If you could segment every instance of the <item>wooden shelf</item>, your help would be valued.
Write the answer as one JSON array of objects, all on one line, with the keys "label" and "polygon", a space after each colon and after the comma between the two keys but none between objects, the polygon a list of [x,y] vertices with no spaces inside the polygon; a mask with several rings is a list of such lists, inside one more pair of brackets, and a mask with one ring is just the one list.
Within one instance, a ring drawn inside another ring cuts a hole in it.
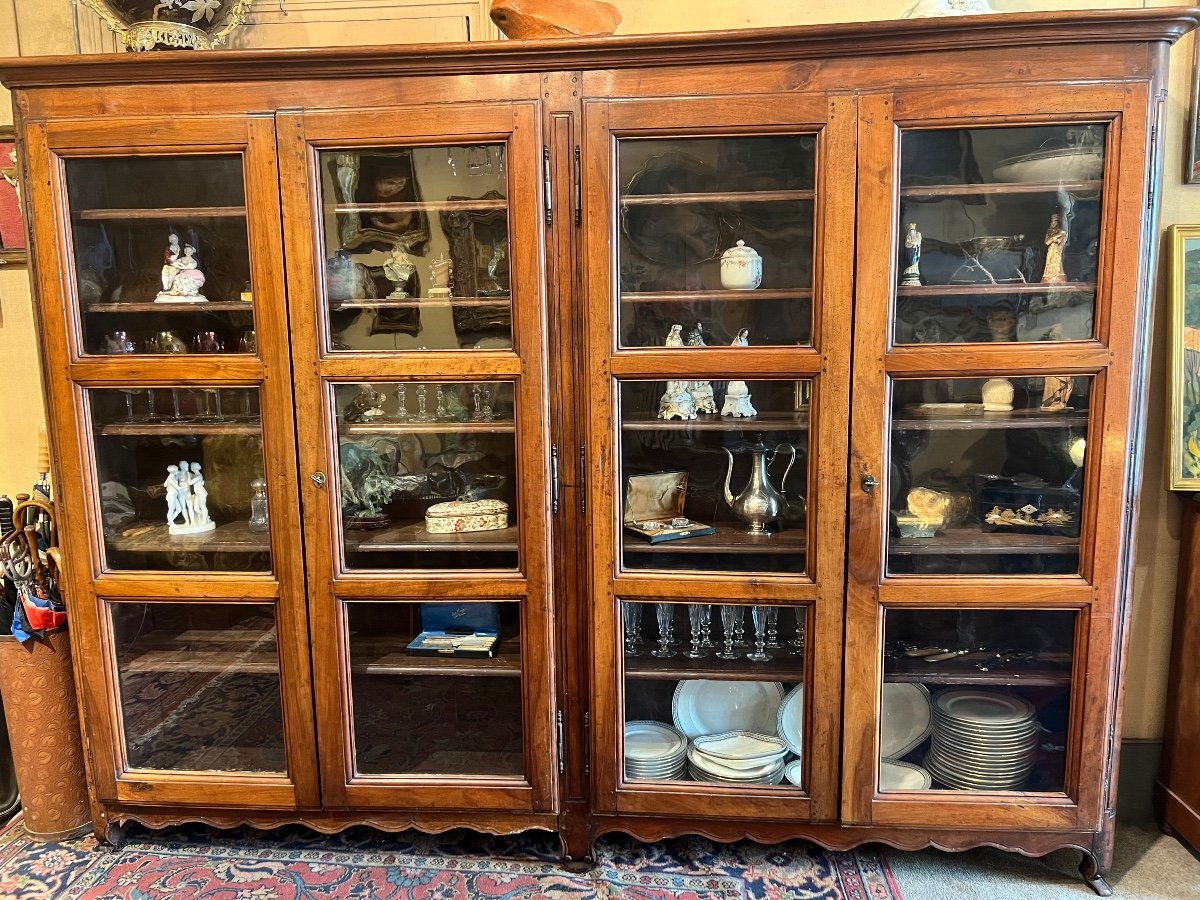
[{"label": "wooden shelf", "polygon": [[623,549],[627,553],[713,554],[726,553],[751,554],[804,554],[807,550],[807,534],[804,528],[790,529],[767,535],[748,534],[743,528],[726,525],[716,525],[717,531],[713,534],[651,544],[634,535],[623,534]]},{"label": "wooden shelf", "polygon": [[1031,670],[1023,671],[1011,668],[998,671],[983,672],[973,668],[961,671],[940,668],[936,670],[925,670],[909,672],[887,672],[884,676],[884,683],[917,683],[931,685],[950,685],[1051,687],[1070,686],[1072,679],[1069,672],[1045,670]]},{"label": "wooden shelf", "polygon": [[330,313],[345,310],[370,309],[427,309],[507,307],[511,305],[511,296],[489,298],[483,297],[453,297],[448,299],[416,298],[390,300],[385,298],[344,301],[336,304],[330,304]]},{"label": "wooden shelf", "polygon": [[916,296],[937,296],[1032,294],[1071,292],[1086,292],[1095,293],[1096,286],[1095,282],[1074,282],[1055,284],[1018,282],[1012,283],[993,284],[989,283],[973,284],[918,285],[897,287],[897,296],[901,298]]},{"label": "wooden shelf", "polygon": [[494,433],[515,433],[515,424],[512,420],[498,420],[489,422],[459,421],[416,422],[410,421],[384,421],[369,423],[340,423],[338,427],[339,434],[351,435],[362,434],[423,434]]},{"label": "wooden shelf", "polygon": [[621,303],[690,302],[720,301],[724,302],[765,301],[812,298],[813,293],[811,288],[791,289],[719,290],[674,291],[658,292],[622,292],[620,298]]},{"label": "wooden shelf", "polygon": [[347,529],[343,531],[346,552],[410,552],[436,551],[515,552],[519,546],[519,528],[515,526],[497,530],[446,534],[429,534],[423,522],[373,531],[358,531]]},{"label": "wooden shelf", "polygon": [[704,192],[661,194],[622,195],[619,201],[622,206],[651,205],[672,205],[710,203],[740,203],[801,201],[814,199],[814,190],[777,190],[776,191]]},{"label": "wooden shelf", "polygon": [[398,212],[443,211],[479,211],[504,210],[508,208],[507,198],[490,199],[437,200],[410,202],[391,202],[360,204],[335,204],[331,210],[336,213],[375,213]]},{"label": "wooden shelf", "polygon": [[521,649],[519,635],[501,636],[496,655],[490,659],[422,656],[408,655],[405,649],[416,635],[371,637],[350,633],[351,672],[368,675],[408,675],[521,677]]},{"label": "wooden shelf", "polygon": [[901,187],[899,195],[903,198],[923,198],[969,196],[1034,194],[1055,193],[1062,191],[1077,193],[1100,190],[1104,184],[1101,180],[1083,181],[1017,182],[917,186]]},{"label": "wooden shelf", "polygon": [[150,524],[150,530],[136,535],[118,535],[105,538],[109,552],[165,553],[182,551],[201,552],[240,552],[245,553],[268,552],[270,548],[269,533],[251,532],[246,522],[239,521],[219,525],[212,531],[196,534],[171,535],[165,523],[142,523],[126,526],[125,531]]},{"label": "wooden shelf", "polygon": [[172,672],[199,673],[204,672],[275,675],[279,675],[279,661],[277,651],[216,650],[202,650],[180,648],[148,650],[121,665],[121,673]]},{"label": "wooden shelf", "polygon": [[680,635],[681,645],[673,648],[677,656],[666,658],[652,657],[649,652],[657,646],[652,640],[639,648],[639,656],[624,655],[625,677],[643,680],[682,680],[711,679],[737,681],[775,681],[798,685],[804,680],[805,661],[803,655],[792,655],[790,647],[765,650],[771,659],[766,662],[755,662],[746,658],[745,654],[753,650],[753,632],[747,638],[752,646],[734,649],[741,655],[738,660],[725,660],[714,656],[723,645],[720,640],[712,639],[717,646],[706,650],[704,658],[690,659],[684,654],[691,648],[688,634]]},{"label": "wooden shelf", "polygon": [[114,423],[101,426],[96,432],[102,436],[157,436],[186,435],[261,435],[261,424],[257,422],[236,422],[214,423],[185,422],[171,423],[135,423]]},{"label": "wooden shelf", "polygon": [[745,418],[707,414],[692,420],[645,418],[623,418],[621,424],[622,430],[633,431],[748,431],[773,432],[808,429],[808,413],[761,413],[755,417]]},{"label": "wooden shelf", "polygon": [[947,529],[931,538],[906,538],[892,539],[889,545],[889,554],[897,556],[937,555],[1075,554],[1079,552],[1080,538],[1057,535],[1027,534],[1002,532],[984,532],[975,527],[968,526]]},{"label": "wooden shelf", "polygon": [[242,217],[246,216],[246,208],[242,206],[206,207],[155,208],[154,209],[134,208],[89,209],[76,211],[74,217],[81,220],[152,220],[194,218],[221,218]]},{"label": "wooden shelf", "polygon": [[1022,409],[1007,411],[982,411],[970,414],[914,416],[908,415],[892,419],[892,430],[905,431],[1022,429],[1071,428],[1087,429],[1089,416],[1075,412],[1046,412],[1036,409]]},{"label": "wooden shelf", "polygon": [[95,303],[83,307],[84,313],[162,313],[231,312],[254,313],[254,306],[252,302],[234,300],[232,301],[210,301],[198,303],[141,302],[133,303]]}]

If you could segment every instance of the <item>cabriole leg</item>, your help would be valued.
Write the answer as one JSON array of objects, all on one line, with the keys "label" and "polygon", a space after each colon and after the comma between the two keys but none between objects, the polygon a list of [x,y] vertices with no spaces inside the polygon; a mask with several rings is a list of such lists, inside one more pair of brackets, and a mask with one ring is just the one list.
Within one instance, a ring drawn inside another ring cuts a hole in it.
[{"label": "cabriole leg", "polygon": [[1096,858],[1089,852],[1084,852],[1079,868],[1082,878],[1097,895],[1104,897],[1112,896],[1113,892],[1111,887],[1101,873]]}]

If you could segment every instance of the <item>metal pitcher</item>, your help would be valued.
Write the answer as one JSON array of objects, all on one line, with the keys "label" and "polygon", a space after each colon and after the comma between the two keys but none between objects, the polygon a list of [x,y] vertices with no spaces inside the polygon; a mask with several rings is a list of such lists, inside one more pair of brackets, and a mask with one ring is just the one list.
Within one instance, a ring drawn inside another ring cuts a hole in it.
[{"label": "metal pitcher", "polygon": [[[722,448],[729,458],[724,487],[725,499],[736,516],[748,525],[747,532],[751,534],[766,534],[770,532],[770,526],[782,518],[786,503],[780,491],[784,489],[787,476],[796,460],[797,449],[789,443],[782,443],[773,448],[768,447],[759,436],[756,442],[748,448],[752,455],[750,480],[736,497],[732,494],[730,483],[734,461],[733,453],[727,448]],[[780,483],[780,490],[776,490],[769,480],[768,468],[778,453],[785,450],[790,452],[790,458]]]}]

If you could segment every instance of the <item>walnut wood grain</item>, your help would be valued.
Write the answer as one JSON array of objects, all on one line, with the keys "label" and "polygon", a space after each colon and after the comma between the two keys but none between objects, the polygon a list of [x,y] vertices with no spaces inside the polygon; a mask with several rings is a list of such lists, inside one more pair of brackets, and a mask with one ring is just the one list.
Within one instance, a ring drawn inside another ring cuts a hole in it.
[{"label": "walnut wood grain", "polygon": [[901,197],[929,198],[940,197],[985,196],[998,196],[1061,192],[1076,193],[1098,191],[1103,187],[1103,181],[1099,180],[1084,181],[1034,182],[1012,182],[911,186],[901,187],[899,193]]}]

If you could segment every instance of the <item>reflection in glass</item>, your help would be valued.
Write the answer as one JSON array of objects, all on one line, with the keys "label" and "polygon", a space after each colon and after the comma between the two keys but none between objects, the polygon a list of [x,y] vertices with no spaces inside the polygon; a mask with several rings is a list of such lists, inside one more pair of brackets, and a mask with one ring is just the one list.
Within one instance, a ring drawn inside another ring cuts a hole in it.
[{"label": "reflection in glass", "polygon": [[[783,607],[701,603],[649,603],[626,601],[621,603],[624,639],[624,776],[627,781],[693,781],[729,785],[803,785],[802,763],[806,717],[803,689],[805,662],[804,635],[806,607],[794,607],[794,615],[778,616]],[[783,639],[801,642],[794,652],[766,652],[766,636],[772,612],[774,621],[784,623]],[[749,615],[755,632],[753,646],[735,649],[739,626]],[[654,607],[652,630],[645,631],[643,607]],[[678,654],[668,648],[678,636],[688,651]],[[716,636],[711,634],[714,605],[720,622]],[[742,733],[739,740],[727,740],[731,732]]]},{"label": "reflection in glass", "polygon": [[256,494],[255,482],[265,475],[258,388],[173,386],[149,388],[96,389],[89,391],[100,511],[104,537],[106,567],[111,570],[181,570],[266,571],[270,569],[270,539],[264,519],[263,528],[250,528],[251,507]]},{"label": "reflection in glass", "polygon": [[814,135],[781,135],[766,137],[693,138],[664,140],[624,139],[618,145],[620,194],[619,201],[620,344],[624,347],[659,346],[671,326],[680,324],[690,346],[728,345],[746,328],[754,345],[811,344],[816,140]]},{"label": "reflection in glass", "polygon": [[512,347],[510,255],[505,144],[482,144],[463,147],[424,147],[326,151],[319,156],[323,210],[321,224],[325,247],[325,291],[332,351],[503,348]]},{"label": "reflection in glass", "polygon": [[514,382],[477,382],[340,384],[334,387],[333,401],[339,422],[339,460],[343,550],[348,568],[391,569],[453,568],[514,569],[518,566],[518,530]]},{"label": "reflection in glass", "polygon": [[[524,770],[519,603],[428,603],[358,602],[346,604],[351,676],[353,741],[356,773],[367,775],[412,774],[478,775],[522,777]],[[432,636],[439,649],[426,648]]]},{"label": "reflection in glass", "polygon": [[1089,339],[1094,333],[1096,278],[1101,230],[1106,127],[1098,123],[1048,126],[906,131],[902,134],[899,233],[899,270],[894,337],[898,344],[1009,341],[1064,341]]},{"label": "reflection in glass", "polygon": [[285,745],[275,622],[271,605],[220,604],[110,603],[126,755],[130,767],[142,769],[243,771],[280,773],[286,771]]},{"label": "reflection in glass", "polygon": [[[620,387],[622,484],[623,564],[626,569],[804,572],[806,551],[807,436],[810,381],[729,380],[695,381],[626,381]],[[712,398],[711,413],[697,412],[696,397]],[[752,415],[740,414],[752,403]]]},{"label": "reflection in glass", "polygon": [[885,621],[884,683],[882,687],[879,779],[881,791],[921,790],[1062,791],[1064,786],[1076,612],[1068,611],[1024,610],[887,610]]},{"label": "reflection in glass", "polygon": [[889,571],[893,573],[1068,574],[1078,572],[1084,467],[1091,387],[1091,377],[1046,375],[1035,377],[997,375],[989,379],[906,379],[893,381],[891,457]]},{"label": "reflection in glass", "polygon": [[[72,158],[64,161],[70,209],[76,295],[81,313],[84,353],[184,353],[196,337],[211,335],[203,352],[234,352],[240,334],[254,326],[242,156],[225,156]],[[160,335],[167,331],[184,345],[181,351],[163,345]]]}]

